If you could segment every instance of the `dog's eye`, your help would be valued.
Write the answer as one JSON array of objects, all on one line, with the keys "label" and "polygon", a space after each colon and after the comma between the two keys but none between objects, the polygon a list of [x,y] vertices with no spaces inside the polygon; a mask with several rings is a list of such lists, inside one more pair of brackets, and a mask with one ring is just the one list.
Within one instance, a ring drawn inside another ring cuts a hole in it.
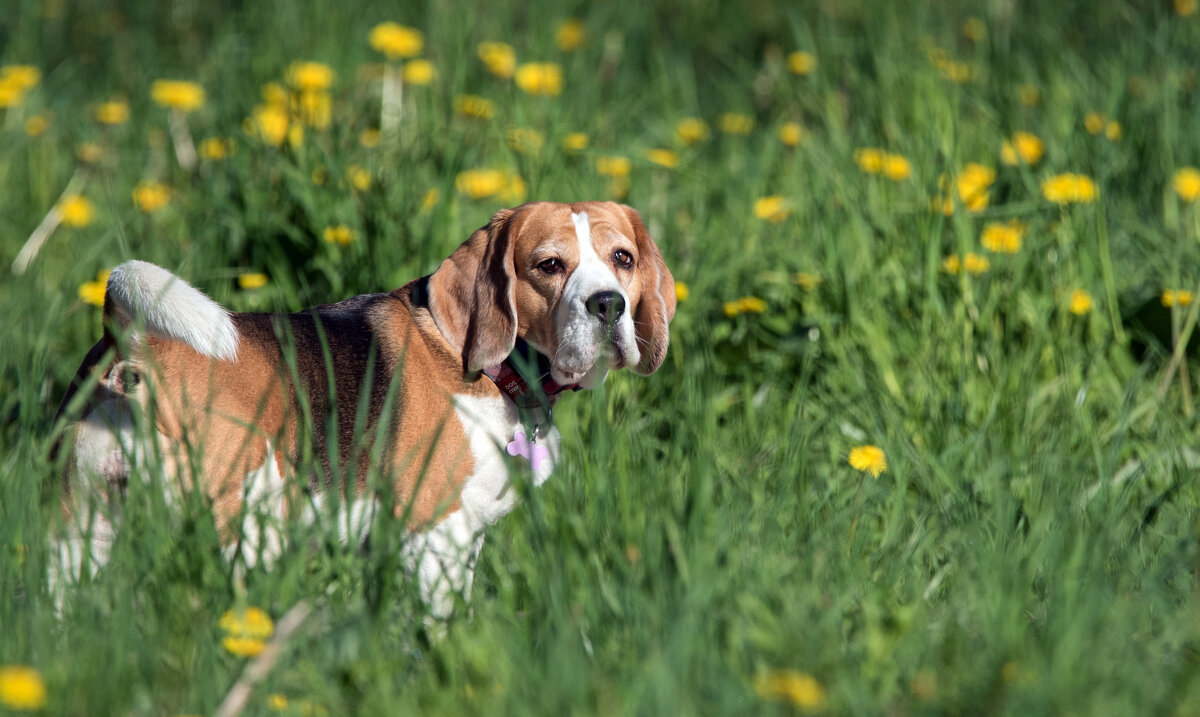
[{"label": "dog's eye", "polygon": [[564,268],[562,261],[556,258],[552,258],[544,260],[537,265],[537,268],[544,273],[553,275],[562,272]]},{"label": "dog's eye", "polygon": [[632,268],[634,262],[633,257],[628,251],[622,250],[617,250],[613,255],[614,262],[619,266],[626,269]]}]

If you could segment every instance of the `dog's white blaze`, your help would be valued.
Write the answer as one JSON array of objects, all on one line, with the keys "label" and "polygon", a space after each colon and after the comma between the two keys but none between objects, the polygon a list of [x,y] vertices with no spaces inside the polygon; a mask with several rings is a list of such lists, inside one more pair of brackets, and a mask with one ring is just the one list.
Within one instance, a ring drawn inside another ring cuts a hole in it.
[{"label": "dog's white blaze", "polygon": [[610,367],[610,359],[605,348],[606,339],[601,323],[588,312],[586,301],[600,291],[615,291],[622,297],[627,308],[615,325],[612,338],[620,347],[630,365],[636,364],[641,358],[637,347],[629,300],[611,266],[598,256],[592,241],[590,222],[586,212],[573,213],[570,216],[575,229],[579,252],[579,262],[568,280],[556,313],[559,345],[552,362],[552,376],[560,383],[580,382],[585,388],[592,388],[603,381]]},{"label": "dog's white blaze", "polygon": [[150,334],[184,342],[203,355],[222,360],[232,361],[236,359],[239,337],[231,318],[224,308],[177,276],[159,266],[143,261],[129,261],[113,269],[107,283],[107,300],[112,304],[119,322],[126,328],[135,327],[139,317]]}]

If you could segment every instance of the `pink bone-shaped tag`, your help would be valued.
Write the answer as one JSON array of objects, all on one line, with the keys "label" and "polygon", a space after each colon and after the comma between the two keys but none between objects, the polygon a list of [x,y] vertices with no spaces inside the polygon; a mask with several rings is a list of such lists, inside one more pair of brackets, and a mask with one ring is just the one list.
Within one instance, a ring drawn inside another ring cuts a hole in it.
[{"label": "pink bone-shaped tag", "polygon": [[537,472],[542,462],[549,458],[549,451],[545,446],[539,445],[529,440],[523,430],[517,430],[513,441],[507,444],[506,450],[510,456],[525,458],[530,461],[533,471]]}]

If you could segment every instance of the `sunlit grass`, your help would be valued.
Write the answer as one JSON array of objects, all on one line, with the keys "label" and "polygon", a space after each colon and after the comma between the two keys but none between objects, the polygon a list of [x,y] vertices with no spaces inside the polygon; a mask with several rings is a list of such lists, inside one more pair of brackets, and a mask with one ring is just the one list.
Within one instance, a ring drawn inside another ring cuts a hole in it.
[{"label": "sunlit grass", "polygon": [[[25,272],[1,282],[0,486],[0,665],[17,666],[11,694],[63,714],[209,714],[219,705],[264,637],[230,633],[221,616],[258,609],[277,622],[300,600],[315,607],[249,702],[248,714],[545,713],[1188,713],[1197,711],[1197,558],[1195,366],[1181,360],[1200,311],[1200,191],[1199,18],[1189,2],[1137,5],[919,3],[458,4],[385,9],[364,3],[98,4],[18,1],[0,24],[0,244],[6,268],[33,236]],[[320,528],[290,527],[293,548],[275,568],[236,580],[200,495],[169,511],[152,485],[136,488],[109,568],[69,593],[61,617],[47,593],[48,535],[57,527],[57,468],[47,458],[55,407],[83,354],[98,335],[103,272],[131,257],[166,265],[233,310],[292,310],[395,287],[430,270],[497,209],[523,200],[624,200],[641,211],[682,288],[669,356],[655,376],[613,375],[602,390],[565,397],[555,412],[567,455],[561,471],[488,534],[471,605],[436,644],[425,641],[415,589],[399,569],[403,529],[382,524],[361,553]]]}]

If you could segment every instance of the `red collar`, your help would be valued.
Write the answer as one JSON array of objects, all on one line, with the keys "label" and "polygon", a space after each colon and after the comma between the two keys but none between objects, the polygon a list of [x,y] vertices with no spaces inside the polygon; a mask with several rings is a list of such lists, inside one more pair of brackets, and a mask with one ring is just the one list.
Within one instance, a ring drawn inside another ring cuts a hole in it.
[{"label": "red collar", "polygon": [[[518,340],[518,344],[513,353],[501,363],[484,369],[483,373],[489,377],[505,395],[521,409],[548,408],[552,407],[559,395],[567,391],[578,391],[582,387],[578,384],[561,385],[551,377],[548,360],[541,354],[532,350],[524,341]],[[535,355],[539,377],[539,386],[532,390],[514,363],[514,356],[518,356],[522,353]]]}]

